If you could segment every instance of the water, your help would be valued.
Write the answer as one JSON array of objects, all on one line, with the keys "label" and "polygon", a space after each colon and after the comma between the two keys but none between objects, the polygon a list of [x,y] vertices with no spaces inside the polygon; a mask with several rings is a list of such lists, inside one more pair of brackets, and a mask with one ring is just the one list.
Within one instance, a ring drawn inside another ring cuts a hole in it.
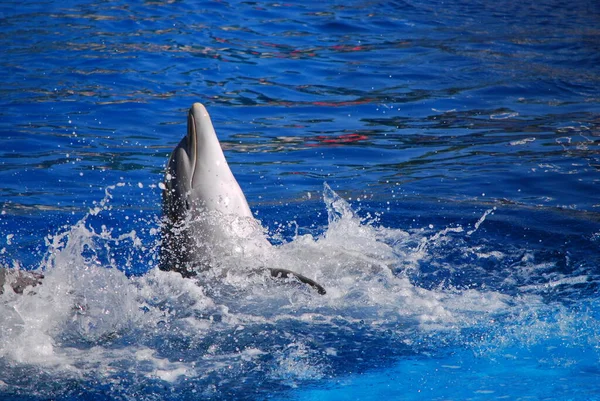
[{"label": "water", "polygon": [[[465,399],[600,400],[600,223],[598,189],[600,182],[600,7],[596,1],[478,2],[471,2],[199,2],[3,2],[0,6],[0,166],[0,265],[45,271],[45,283],[22,297],[6,290],[0,297],[0,398],[8,400],[79,399],[109,400],[268,399],[282,400]],[[254,212],[278,248],[256,260],[232,259],[202,277],[202,285],[156,269],[160,237],[160,184],[167,157],[185,132],[186,110],[196,100],[207,105],[231,166]],[[329,292],[322,298],[305,288],[246,274],[245,266],[275,262],[317,279]]]}]

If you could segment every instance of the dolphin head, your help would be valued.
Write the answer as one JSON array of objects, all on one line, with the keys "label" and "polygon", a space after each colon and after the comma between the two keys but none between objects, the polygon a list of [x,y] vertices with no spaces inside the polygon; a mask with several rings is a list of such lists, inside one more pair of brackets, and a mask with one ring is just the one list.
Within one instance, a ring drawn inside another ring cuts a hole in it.
[{"label": "dolphin head", "polygon": [[205,107],[200,103],[194,103],[188,112],[187,133],[173,151],[167,165],[163,194],[163,210],[166,216],[173,222],[179,221],[188,215],[194,216],[202,212],[217,212],[228,215],[234,215],[242,217],[252,217],[246,198],[231,171],[222,150],[210,117]]}]

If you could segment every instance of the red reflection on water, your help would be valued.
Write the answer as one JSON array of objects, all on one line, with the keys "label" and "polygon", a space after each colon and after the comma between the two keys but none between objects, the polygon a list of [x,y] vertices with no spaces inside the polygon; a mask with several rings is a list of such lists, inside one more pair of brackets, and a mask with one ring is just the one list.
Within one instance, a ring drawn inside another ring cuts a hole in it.
[{"label": "red reflection on water", "polygon": [[361,46],[359,45],[355,46],[349,45],[335,45],[330,48],[336,51],[349,52],[357,51],[361,51],[366,49],[365,46]]},{"label": "red reflection on water", "polygon": [[318,106],[334,107],[345,106],[358,105],[370,103],[375,101],[375,99],[367,98],[363,98],[365,99],[361,99],[349,101],[343,101],[335,102],[321,101],[309,102],[312,104]]},{"label": "red reflection on water", "polygon": [[366,135],[357,133],[351,133],[345,134],[331,136],[327,136],[321,135],[310,138],[306,141],[315,142],[317,143],[308,143],[307,146],[315,147],[319,146],[328,145],[336,145],[352,143],[368,140],[370,138]]}]

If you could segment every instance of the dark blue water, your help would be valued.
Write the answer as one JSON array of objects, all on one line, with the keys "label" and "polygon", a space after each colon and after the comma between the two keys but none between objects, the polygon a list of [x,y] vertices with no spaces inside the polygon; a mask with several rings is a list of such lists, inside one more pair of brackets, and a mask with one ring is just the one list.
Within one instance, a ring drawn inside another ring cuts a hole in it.
[{"label": "dark blue water", "polygon": [[[44,270],[47,282],[23,297],[6,290],[0,297],[0,398],[41,400],[268,399],[284,400],[465,399],[600,400],[600,3],[594,0],[480,1],[207,2],[1,2],[0,13],[0,266]],[[184,134],[188,107],[197,100],[207,105],[229,162],[253,210],[277,246],[276,260],[321,282],[329,291],[324,298],[302,289],[249,277],[237,266],[201,285],[156,270],[160,237],[160,184],[168,155]]]}]

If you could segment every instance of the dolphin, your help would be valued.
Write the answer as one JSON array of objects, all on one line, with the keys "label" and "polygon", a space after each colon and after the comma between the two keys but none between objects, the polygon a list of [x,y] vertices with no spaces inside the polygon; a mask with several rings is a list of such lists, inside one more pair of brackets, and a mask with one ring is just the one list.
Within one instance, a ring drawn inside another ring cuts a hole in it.
[{"label": "dolphin", "polygon": [[[272,247],[264,235],[262,228],[253,215],[242,190],[230,169],[223,152],[208,112],[202,103],[194,103],[188,112],[187,133],[173,151],[167,163],[162,195],[163,220],[159,269],[165,271],[176,271],[184,277],[192,277],[214,265],[223,255],[240,251],[247,255]],[[325,294],[325,289],[313,280],[287,269],[266,267],[274,278],[294,278],[314,288],[321,294]]]},{"label": "dolphin", "polygon": [[[262,232],[262,228],[253,216],[244,194],[228,165],[206,108],[201,103],[194,103],[188,113],[187,133],[171,154],[167,165],[162,195],[164,220],[161,232],[161,242],[159,270],[179,272],[185,278],[196,276],[198,272],[208,269],[220,258],[234,249],[249,252],[272,247]],[[20,294],[27,288],[42,284],[44,277],[42,273],[0,267],[0,296],[7,287]],[[295,279],[316,289],[319,294],[325,294],[326,290],[314,280],[287,269],[266,267],[273,278]]]}]

